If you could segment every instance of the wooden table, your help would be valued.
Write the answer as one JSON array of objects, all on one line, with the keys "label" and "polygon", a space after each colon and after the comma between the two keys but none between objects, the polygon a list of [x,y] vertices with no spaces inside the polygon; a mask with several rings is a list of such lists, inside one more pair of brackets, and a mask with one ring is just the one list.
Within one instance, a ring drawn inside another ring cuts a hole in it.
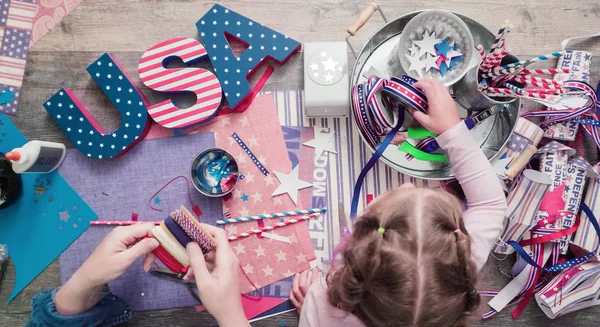
[{"label": "wooden table", "polygon": [[[100,124],[108,129],[118,127],[119,120],[115,110],[84,69],[104,52],[112,53],[130,75],[138,86],[142,86],[137,73],[137,62],[145,50],[158,42],[175,37],[197,37],[195,23],[212,5],[204,1],[193,0],[183,1],[86,0],[30,50],[19,112],[13,120],[28,138],[68,142],[57,126],[42,107],[42,103],[62,87],[73,89],[84,101]],[[507,43],[515,55],[522,57],[531,57],[557,50],[563,38],[597,32],[600,15],[600,4],[593,0],[583,0],[566,2],[555,0],[531,0],[526,2],[515,0],[477,2],[454,0],[425,1],[405,0],[382,0],[378,2],[389,18],[420,9],[437,8],[452,10],[474,18],[495,31],[507,18],[515,25]],[[367,4],[363,1],[351,0],[324,0],[320,1],[290,0],[284,1],[247,0],[243,1],[220,1],[221,4],[301,41],[333,41],[344,40],[346,28]],[[10,293],[14,280],[14,267],[9,265],[0,294],[0,326],[17,326],[25,324],[30,315],[30,300],[33,295],[45,289],[60,286],[58,262],[54,262],[9,305],[4,304]],[[503,312],[488,322],[482,322],[475,316],[475,325],[504,326],[596,326],[600,308],[587,309],[553,321],[548,319],[532,302],[519,319],[514,322],[508,312]],[[207,313],[198,314],[189,309],[135,313],[130,326],[214,326],[216,321]],[[302,54],[298,54],[283,67],[278,67],[266,85],[265,90],[301,89],[302,85]],[[501,288],[509,280],[499,271],[510,271],[511,258],[498,263],[491,257],[480,278],[480,288]],[[376,15],[351,41],[359,49],[371,34],[383,24],[381,18]],[[256,326],[279,326],[282,321],[286,326],[297,326],[298,318],[295,312],[252,324]],[[599,53],[600,43],[588,42],[573,47]],[[152,104],[165,97],[142,87]],[[592,65],[592,86],[597,84],[600,64]],[[590,159],[597,161],[597,150],[587,141]],[[488,310],[483,304],[479,311]]]}]

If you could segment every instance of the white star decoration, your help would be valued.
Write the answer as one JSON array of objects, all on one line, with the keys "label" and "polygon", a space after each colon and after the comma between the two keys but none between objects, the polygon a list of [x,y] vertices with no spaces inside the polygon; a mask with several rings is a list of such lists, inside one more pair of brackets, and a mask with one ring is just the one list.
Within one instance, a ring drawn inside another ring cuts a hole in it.
[{"label": "white star decoration", "polygon": [[318,68],[318,64],[313,62],[310,66],[311,68],[311,70],[317,70]]},{"label": "white star decoration", "polygon": [[265,277],[272,276],[273,276],[273,268],[270,267],[270,265],[267,265],[265,269],[262,269],[263,273],[264,271]]},{"label": "white star decoration", "polygon": [[259,247],[253,250],[256,252],[257,258],[261,256],[265,256],[265,249],[260,246],[259,244]]},{"label": "white star decoration", "polygon": [[[246,253],[244,252],[245,246],[242,245],[241,242],[237,242],[237,245],[232,249],[235,249],[236,253],[236,255],[240,255],[242,253]],[[230,233],[234,233],[232,232],[230,231]]]},{"label": "white star decoration", "polygon": [[280,183],[277,189],[273,192],[272,196],[274,196],[282,194],[287,193],[295,204],[297,204],[298,190],[314,186],[307,182],[303,181],[298,178],[299,172],[299,166],[296,166],[289,175],[274,171],[275,174]]},{"label": "white star decoration", "polygon": [[247,274],[253,274],[253,266],[251,266],[248,262],[243,268],[243,269],[246,273]]},{"label": "white star decoration", "polygon": [[285,253],[281,250],[280,249],[279,253],[274,254],[277,256],[278,260],[278,262],[282,261],[286,261],[287,260],[286,257],[286,253]]},{"label": "white star decoration", "polygon": [[407,54],[405,54],[405,55],[408,59],[410,63],[409,71],[416,71],[420,78],[423,76],[423,68],[425,68],[425,64],[416,56],[411,56]]},{"label": "white star decoration", "polygon": [[433,56],[427,53],[426,58],[423,62],[425,66],[425,71],[428,72],[431,68],[438,69],[437,63],[436,62],[439,57],[440,56]]},{"label": "white star decoration", "polygon": [[315,125],[314,132],[315,138],[302,144],[306,146],[315,148],[315,158],[320,158],[324,151],[333,153],[337,153],[335,149],[335,144],[334,139],[335,131],[316,127]]},{"label": "white star decoration", "polygon": [[335,69],[338,63],[339,62],[334,61],[332,57],[330,55],[329,58],[327,61],[322,61],[322,63],[324,67],[324,71],[331,71],[335,72]]}]

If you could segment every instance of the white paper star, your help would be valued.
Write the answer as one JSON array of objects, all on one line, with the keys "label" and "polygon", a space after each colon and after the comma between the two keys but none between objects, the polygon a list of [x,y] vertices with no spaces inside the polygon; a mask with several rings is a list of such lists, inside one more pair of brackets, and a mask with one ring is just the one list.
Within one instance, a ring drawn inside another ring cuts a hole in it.
[{"label": "white paper star", "polygon": [[320,158],[324,151],[333,153],[337,153],[335,149],[335,144],[334,139],[335,131],[331,130],[328,131],[325,129],[314,126],[314,132],[315,138],[302,144],[304,145],[315,148],[315,158]]},{"label": "white paper star", "polygon": [[415,56],[411,56],[407,54],[404,55],[408,58],[408,59],[410,63],[409,71],[416,71],[420,78],[421,77],[423,76],[423,71],[422,71],[425,66],[421,60],[417,57]]},{"label": "white paper star", "polygon": [[271,196],[274,196],[282,194],[287,193],[295,204],[297,204],[298,190],[314,186],[307,182],[303,181],[298,178],[299,172],[299,165],[297,165],[292,171],[289,175],[274,171],[275,174],[280,183],[278,187]]},{"label": "white paper star", "polygon": [[457,51],[453,49],[452,49],[448,51],[447,52],[445,57],[451,59],[457,57],[463,56],[463,54],[462,53]]},{"label": "white paper star", "polygon": [[324,68],[323,72],[331,71],[335,72],[335,69],[338,63],[339,62],[334,61],[332,57],[330,56],[327,61],[322,61],[321,63],[323,64]]},{"label": "white paper star", "polygon": [[433,31],[430,35],[427,31],[423,34],[423,38],[422,40],[414,41],[412,42],[420,48],[419,53],[419,57],[423,56],[424,54],[428,53],[435,56],[437,54],[436,52],[435,45],[443,40],[436,38],[435,31]]},{"label": "white paper star", "polygon": [[438,69],[438,67],[436,61],[438,60],[439,56],[431,56],[429,53],[428,55],[427,53],[425,61],[424,59],[423,62],[425,66],[425,71],[428,72],[431,68]]}]

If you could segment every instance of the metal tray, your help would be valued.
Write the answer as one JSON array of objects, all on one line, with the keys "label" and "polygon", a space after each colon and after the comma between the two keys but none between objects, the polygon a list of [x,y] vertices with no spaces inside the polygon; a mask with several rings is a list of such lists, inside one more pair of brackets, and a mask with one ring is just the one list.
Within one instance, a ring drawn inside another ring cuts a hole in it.
[{"label": "metal tray", "polygon": [[[400,36],[405,26],[411,19],[422,11],[419,11],[403,15],[387,23],[372,35],[358,54],[351,78],[352,85],[367,81],[365,76],[372,67],[385,76],[400,76],[405,73],[395,54],[395,48],[399,43]],[[510,103],[502,105],[503,109],[500,113],[488,118],[472,130],[471,134],[480,145],[482,150],[488,159],[492,160],[506,144],[514,128],[518,117],[520,105],[520,98]],[[401,172],[414,177],[432,180],[442,180],[454,178],[450,163],[425,162],[414,159],[410,161],[405,158],[405,153],[399,151],[397,145],[390,145],[385,151],[381,158],[387,165]],[[481,44],[488,50],[494,42],[494,34],[483,25],[470,18],[460,14],[454,13],[464,21],[473,35],[474,44]],[[458,106],[462,118],[470,117],[478,112]],[[415,126],[416,123],[412,119],[406,119],[401,130],[405,130],[409,126]],[[474,56],[469,66],[477,66],[480,60],[479,56]],[[361,138],[373,152],[373,147],[369,145],[361,131]]]}]

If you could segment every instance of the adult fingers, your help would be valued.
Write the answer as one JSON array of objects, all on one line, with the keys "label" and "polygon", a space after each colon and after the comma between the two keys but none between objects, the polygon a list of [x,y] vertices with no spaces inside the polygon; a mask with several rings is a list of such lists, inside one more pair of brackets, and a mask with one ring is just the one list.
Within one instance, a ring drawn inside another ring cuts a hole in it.
[{"label": "adult fingers", "polygon": [[122,252],[122,254],[127,260],[128,264],[132,264],[134,261],[143,256],[150,253],[159,246],[159,242],[153,238],[145,238],[132,246],[128,249]]},{"label": "adult fingers", "polygon": [[292,292],[294,292],[295,297],[298,301],[299,303],[303,303],[304,301],[304,295],[301,291],[299,287],[299,283],[301,278],[301,275],[300,274],[296,274],[294,277],[293,282]]},{"label": "adult fingers", "polygon": [[194,242],[190,242],[186,248],[194,274],[196,278],[197,286],[201,288],[201,287],[207,283],[211,283],[212,277],[209,272],[206,266],[203,253],[198,244]]},{"label": "adult fingers", "polygon": [[290,290],[290,294],[289,296],[292,303],[296,308],[297,311],[300,315],[302,307],[302,303],[296,299],[295,295],[293,290]]},{"label": "adult fingers", "polygon": [[124,227],[122,226],[115,228],[114,232],[120,239],[124,244],[128,246],[133,244],[148,234],[148,232],[155,226],[151,223],[142,223]]},{"label": "adult fingers", "polygon": [[304,270],[300,275],[298,285],[300,287],[298,287],[302,295],[306,295],[308,287],[308,278],[309,270]]},{"label": "adult fingers", "polygon": [[156,256],[151,252],[145,256],[145,257],[142,263],[142,266],[145,272],[148,272],[156,259]]}]

